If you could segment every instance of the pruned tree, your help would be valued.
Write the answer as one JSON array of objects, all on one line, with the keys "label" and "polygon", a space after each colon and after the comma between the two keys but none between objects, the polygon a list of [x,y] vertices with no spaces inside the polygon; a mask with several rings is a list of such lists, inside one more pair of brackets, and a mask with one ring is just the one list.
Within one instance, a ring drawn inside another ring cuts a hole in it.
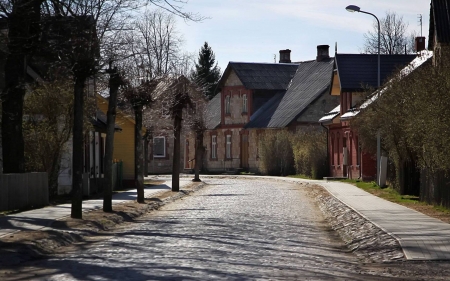
[{"label": "pruned tree", "polygon": [[215,90],[220,79],[220,69],[217,64],[215,60],[215,55],[210,46],[205,42],[199,52],[198,56],[198,60],[195,65],[195,69],[192,74],[192,79],[196,84],[201,85],[204,90],[204,94],[208,99],[212,99],[216,94]]},{"label": "pruned tree", "polygon": [[[384,17],[380,19],[380,27],[381,31],[380,36],[381,43],[380,44],[380,54],[404,54],[405,52],[410,53],[414,52],[414,36],[407,33],[408,23],[404,23],[403,17],[394,12],[387,11]],[[372,28],[374,29],[364,34],[365,42],[362,51],[363,53],[372,54],[378,54],[378,25],[375,19]]]},{"label": "pruned tree", "polygon": [[112,62],[111,62],[107,71],[109,75],[109,98],[108,103],[106,131],[105,149],[104,164],[105,162],[104,173],[105,179],[104,183],[103,208],[104,212],[112,212],[112,195],[113,185],[112,181],[113,173],[112,169],[114,146],[114,142],[115,124],[117,109],[117,99],[119,88],[125,84],[123,79],[117,68],[117,67],[112,68]]},{"label": "pruned tree", "polygon": [[144,203],[144,177],[143,144],[143,132],[142,128],[143,124],[143,111],[145,107],[149,106],[152,101],[152,94],[161,80],[156,78],[154,79],[145,81],[136,86],[134,86],[131,82],[127,82],[124,89],[124,97],[131,105],[134,111],[135,123],[135,183],[137,190],[137,203]]}]

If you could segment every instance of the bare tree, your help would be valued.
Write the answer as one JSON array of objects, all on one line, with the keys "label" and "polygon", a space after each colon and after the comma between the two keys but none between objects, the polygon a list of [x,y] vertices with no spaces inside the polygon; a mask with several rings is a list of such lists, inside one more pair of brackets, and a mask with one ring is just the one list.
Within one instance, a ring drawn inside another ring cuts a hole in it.
[{"label": "bare tree", "polygon": [[[87,78],[95,74],[99,68],[102,52],[95,52],[95,47],[91,44],[103,46],[106,39],[117,28],[122,28],[117,19],[129,18],[133,9],[145,4],[154,4],[188,20],[199,20],[203,19],[196,14],[183,11],[184,0],[146,0],[140,1],[124,0],[112,1],[98,0],[68,1],[18,0],[1,0],[0,5],[0,16],[8,19],[8,53],[5,66],[5,78],[6,86],[2,94],[2,131],[4,166],[4,171],[9,173],[24,172],[24,146],[22,129],[23,107],[28,61],[33,57],[40,39],[42,22],[41,15],[52,17],[73,17],[75,22],[83,17],[90,17],[94,20],[86,22],[81,20],[75,24],[75,31],[78,35],[65,43],[72,44],[72,53],[68,56],[63,52],[59,52],[58,55],[66,55],[66,61],[72,70],[74,77],[74,97],[73,160],[73,179],[72,190],[73,196],[71,217],[81,218],[82,174],[83,163],[82,159],[83,151],[83,138],[82,134],[83,122],[84,87]],[[90,40],[85,40],[88,29],[92,31],[92,27],[96,29],[96,41],[91,35]]]},{"label": "bare tree", "polygon": [[[380,26],[381,30],[380,37],[381,42],[380,45],[380,54],[404,54],[405,52],[410,53],[414,52],[414,36],[411,40],[412,35],[407,34],[408,23],[405,23],[402,16],[400,16],[394,12],[387,11],[385,17],[380,19]],[[365,40],[362,53],[374,54],[378,53],[378,25],[375,19],[373,25],[373,30],[364,34]]]}]

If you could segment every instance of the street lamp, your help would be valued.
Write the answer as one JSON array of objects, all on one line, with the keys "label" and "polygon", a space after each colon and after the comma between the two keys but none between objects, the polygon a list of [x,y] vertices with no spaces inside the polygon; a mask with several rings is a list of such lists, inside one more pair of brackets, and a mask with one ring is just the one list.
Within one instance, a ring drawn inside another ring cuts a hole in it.
[{"label": "street lamp", "polygon": [[[354,5],[350,5],[346,7],[346,10],[350,12],[358,12],[370,15],[374,17],[377,21],[378,25],[378,71],[377,88],[379,89],[381,85],[380,76],[380,31],[381,33],[380,26],[380,22],[378,18],[373,14],[365,11],[362,11],[359,6]],[[380,167],[381,147],[380,134],[378,130],[377,135],[377,178],[376,180],[378,185],[380,185]]]}]

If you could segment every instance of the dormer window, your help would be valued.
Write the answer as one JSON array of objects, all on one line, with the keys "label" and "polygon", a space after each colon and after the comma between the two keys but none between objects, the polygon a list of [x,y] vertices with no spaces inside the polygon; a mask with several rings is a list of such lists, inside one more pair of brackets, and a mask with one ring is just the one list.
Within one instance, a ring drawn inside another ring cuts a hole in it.
[{"label": "dormer window", "polygon": [[248,101],[247,96],[248,95],[244,94],[242,96],[242,113],[247,113],[248,111]]},{"label": "dormer window", "polygon": [[227,95],[225,98],[225,114],[230,114],[230,96],[232,95]]}]

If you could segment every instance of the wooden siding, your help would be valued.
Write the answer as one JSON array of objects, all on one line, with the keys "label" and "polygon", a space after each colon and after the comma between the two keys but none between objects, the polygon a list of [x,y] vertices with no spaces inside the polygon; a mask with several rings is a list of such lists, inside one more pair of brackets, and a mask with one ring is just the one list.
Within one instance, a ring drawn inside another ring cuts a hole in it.
[{"label": "wooden siding", "polygon": [[[135,123],[134,120],[127,116],[122,112],[118,110],[116,117],[116,124],[122,128],[122,132],[116,132],[114,138],[114,148],[113,159],[122,160],[123,162],[123,180],[130,180],[134,179],[135,172],[134,165],[135,158],[134,149],[135,144],[134,139],[134,127]],[[108,101],[100,95],[97,95],[97,105],[100,110],[106,114],[108,106]]]}]

